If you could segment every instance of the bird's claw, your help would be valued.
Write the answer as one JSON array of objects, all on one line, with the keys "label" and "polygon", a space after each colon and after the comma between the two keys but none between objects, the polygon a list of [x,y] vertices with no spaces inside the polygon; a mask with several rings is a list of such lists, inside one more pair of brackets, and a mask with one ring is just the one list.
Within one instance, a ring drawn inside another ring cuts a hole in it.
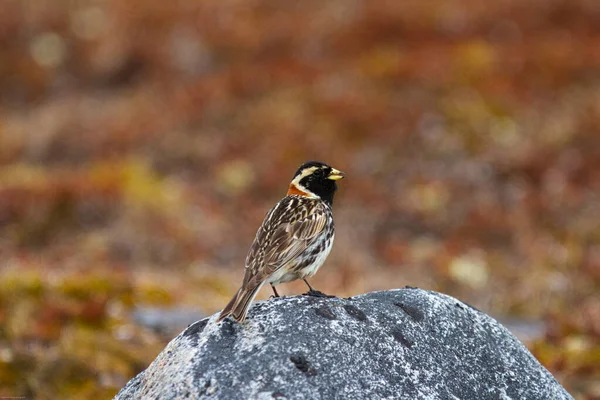
[{"label": "bird's claw", "polygon": [[332,295],[328,295],[320,291],[314,290],[310,290],[305,293],[303,293],[303,295],[315,297],[328,298],[333,298],[337,296]]}]

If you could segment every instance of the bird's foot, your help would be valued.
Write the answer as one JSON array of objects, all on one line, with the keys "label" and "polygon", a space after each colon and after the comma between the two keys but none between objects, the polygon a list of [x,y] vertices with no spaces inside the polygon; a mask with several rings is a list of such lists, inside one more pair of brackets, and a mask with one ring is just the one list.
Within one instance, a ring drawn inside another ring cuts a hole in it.
[{"label": "bird's foot", "polygon": [[315,297],[328,298],[333,298],[337,296],[332,295],[328,295],[320,291],[316,290],[310,290],[305,293],[303,293],[303,295]]}]

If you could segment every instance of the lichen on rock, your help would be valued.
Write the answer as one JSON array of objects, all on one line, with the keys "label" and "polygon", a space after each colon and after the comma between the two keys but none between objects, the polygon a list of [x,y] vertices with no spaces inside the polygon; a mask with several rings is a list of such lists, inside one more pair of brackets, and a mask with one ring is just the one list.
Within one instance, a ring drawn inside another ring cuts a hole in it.
[{"label": "lichen on rock", "polygon": [[142,398],[165,399],[191,398],[236,399],[573,399],[570,395],[510,332],[489,316],[449,296],[419,289],[401,289],[371,293],[347,299],[300,296],[278,298],[256,303],[251,307],[247,321],[239,324],[229,319],[217,324],[215,315],[192,324],[171,342],[149,367],[129,382],[114,399],[121,400]]}]

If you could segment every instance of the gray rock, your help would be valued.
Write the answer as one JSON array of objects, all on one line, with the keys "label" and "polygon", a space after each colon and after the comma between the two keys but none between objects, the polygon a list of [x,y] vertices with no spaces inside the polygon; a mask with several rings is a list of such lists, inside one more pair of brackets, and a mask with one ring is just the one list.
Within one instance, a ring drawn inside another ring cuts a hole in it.
[{"label": "gray rock", "polygon": [[348,299],[299,296],[278,298],[256,303],[251,307],[247,321],[240,325],[228,319],[216,325],[217,314],[191,325],[171,342],[149,367],[128,383],[115,398],[121,399],[419,399],[573,399],[570,395],[511,333],[489,316],[449,296],[418,289],[404,289],[371,293]]}]

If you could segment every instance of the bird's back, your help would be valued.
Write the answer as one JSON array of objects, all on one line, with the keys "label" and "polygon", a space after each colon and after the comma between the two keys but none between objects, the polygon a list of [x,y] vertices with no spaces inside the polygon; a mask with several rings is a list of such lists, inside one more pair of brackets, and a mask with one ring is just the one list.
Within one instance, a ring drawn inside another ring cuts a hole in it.
[{"label": "bird's back", "polygon": [[[251,279],[259,271],[264,270],[263,266],[272,265],[265,272],[271,273],[283,265],[277,265],[277,260],[284,261],[282,256],[290,245],[290,235],[294,235],[302,241],[303,233],[297,231],[302,229],[309,230],[322,230],[324,223],[329,225],[333,230],[333,221],[331,208],[320,200],[303,196],[291,195],[283,198],[268,212],[261,226],[258,230],[254,241],[246,258],[246,270],[245,283]],[[315,239],[313,233],[308,231],[307,240]],[[296,229],[296,232],[290,232],[290,229]],[[310,222],[315,221],[314,223],[302,223],[306,221]],[[306,242],[303,247],[308,247]]]}]

